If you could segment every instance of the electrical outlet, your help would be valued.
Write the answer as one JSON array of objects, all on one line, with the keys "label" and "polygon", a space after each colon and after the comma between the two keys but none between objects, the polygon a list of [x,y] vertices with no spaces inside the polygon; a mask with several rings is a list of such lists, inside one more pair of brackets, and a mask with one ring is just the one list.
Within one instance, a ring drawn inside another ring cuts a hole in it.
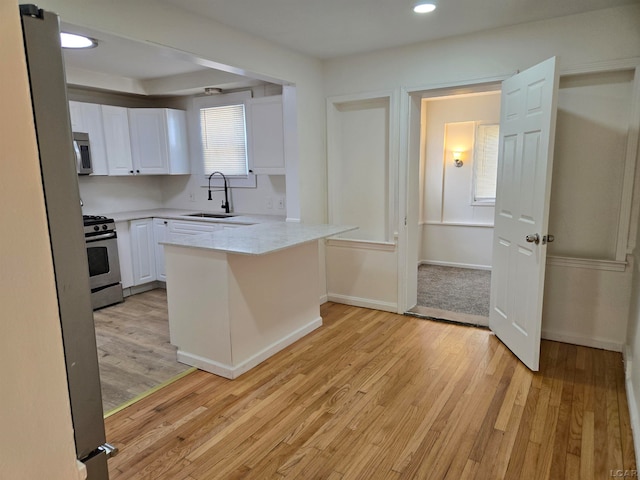
[{"label": "electrical outlet", "polygon": [[189,192],[188,197],[190,202],[195,202],[195,194],[193,192]]},{"label": "electrical outlet", "polygon": [[278,198],[278,204],[277,202],[278,209],[284,209],[285,207],[285,199],[283,197],[279,197],[281,198]]},{"label": "electrical outlet", "polygon": [[266,200],[265,204],[267,209],[273,209],[273,201],[272,197],[267,197]]}]

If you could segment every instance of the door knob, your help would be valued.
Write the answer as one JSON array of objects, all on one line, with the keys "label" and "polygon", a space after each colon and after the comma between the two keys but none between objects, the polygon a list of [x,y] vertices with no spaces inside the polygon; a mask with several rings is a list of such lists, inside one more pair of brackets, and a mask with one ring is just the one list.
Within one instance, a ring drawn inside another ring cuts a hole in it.
[{"label": "door knob", "polygon": [[525,238],[527,242],[532,243],[539,244],[540,242],[540,238],[539,234],[535,233],[536,234],[531,234],[526,236]]},{"label": "door knob", "polygon": [[549,234],[544,236],[543,237],[542,241],[543,243],[544,244],[551,243],[555,240],[554,235]]}]

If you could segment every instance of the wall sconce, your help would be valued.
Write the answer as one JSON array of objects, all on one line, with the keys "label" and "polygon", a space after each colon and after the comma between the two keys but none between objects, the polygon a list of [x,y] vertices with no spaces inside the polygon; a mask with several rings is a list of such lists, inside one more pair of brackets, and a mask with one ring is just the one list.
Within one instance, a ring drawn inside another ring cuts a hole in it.
[{"label": "wall sconce", "polygon": [[458,168],[462,167],[463,165],[463,161],[461,160],[462,154],[462,152],[458,151],[453,151],[452,154],[454,161],[455,166]]}]

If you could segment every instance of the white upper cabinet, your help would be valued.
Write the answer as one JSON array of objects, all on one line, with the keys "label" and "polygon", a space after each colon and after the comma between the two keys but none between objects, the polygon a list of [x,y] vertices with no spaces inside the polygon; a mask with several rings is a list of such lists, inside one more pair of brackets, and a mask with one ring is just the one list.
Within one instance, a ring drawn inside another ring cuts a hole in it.
[{"label": "white upper cabinet", "polygon": [[250,109],[249,133],[250,141],[250,151],[252,158],[253,172],[257,174],[264,174],[281,175],[285,174],[284,139],[282,95],[252,99]]},{"label": "white upper cabinet", "polygon": [[71,124],[73,132],[83,132],[89,134],[91,158],[93,170],[92,175],[108,175],[107,157],[103,127],[101,105],[89,103],[70,101],[69,106]]},{"label": "white upper cabinet", "polygon": [[189,166],[186,127],[186,115],[184,111],[169,109],[143,108],[128,109],[131,138],[131,149],[134,174],[190,174]]},{"label": "white upper cabinet", "polygon": [[134,174],[132,154],[131,151],[130,134],[127,108],[115,106],[102,105],[102,114],[105,142],[107,155],[108,173],[113,176],[128,175]]},{"label": "white upper cabinet", "polygon": [[184,174],[190,173],[186,125],[186,113],[180,110],[157,108],[130,108],[71,101],[69,105],[72,128],[74,132],[85,132],[89,134],[91,152],[93,163],[93,175],[105,175],[116,176]]}]

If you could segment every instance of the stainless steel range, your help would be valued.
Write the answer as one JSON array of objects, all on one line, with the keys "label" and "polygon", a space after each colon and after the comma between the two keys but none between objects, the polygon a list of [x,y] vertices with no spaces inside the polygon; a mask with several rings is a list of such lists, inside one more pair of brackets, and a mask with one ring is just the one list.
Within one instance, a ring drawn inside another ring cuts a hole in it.
[{"label": "stainless steel range", "polygon": [[117,244],[117,235],[114,220],[103,216],[93,216],[85,215],[83,218],[85,239],[88,259],[91,291],[91,301],[93,310],[124,301],[123,296]]}]

